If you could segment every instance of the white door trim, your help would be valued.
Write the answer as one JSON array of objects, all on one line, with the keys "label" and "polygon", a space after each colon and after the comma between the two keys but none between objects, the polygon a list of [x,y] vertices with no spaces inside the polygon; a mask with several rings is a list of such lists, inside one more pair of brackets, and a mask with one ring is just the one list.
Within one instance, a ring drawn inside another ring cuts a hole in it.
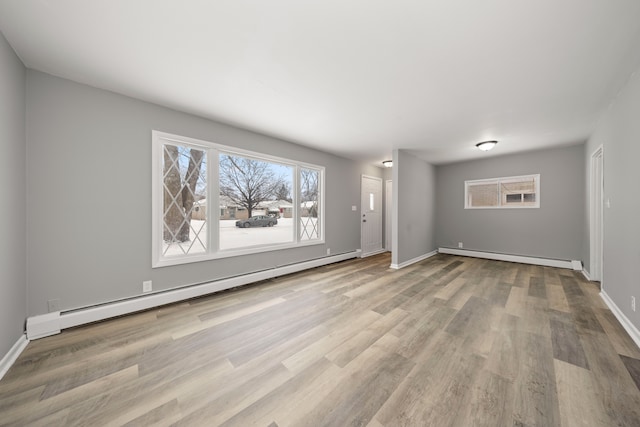
[{"label": "white door trim", "polygon": [[604,175],[603,146],[601,145],[591,154],[590,175],[590,252],[590,261],[589,276],[592,281],[602,281],[603,260],[604,216]]},{"label": "white door trim", "polygon": [[387,251],[392,252],[392,221],[393,201],[392,180],[386,180],[385,184],[385,241],[384,246]]},{"label": "white door trim", "polygon": [[[383,178],[372,176],[362,174],[361,177],[361,209],[360,213],[361,243],[362,256],[364,257],[370,255],[376,254],[384,251],[382,244],[382,224],[383,217],[382,195],[383,187],[382,189]],[[364,223],[367,207],[365,204],[365,190],[364,181],[367,180],[371,180],[376,181],[377,185],[376,189],[379,195],[379,197],[374,202],[376,206],[376,211],[379,216],[379,225],[376,230],[377,235],[375,236],[379,243],[376,247],[369,248],[370,245],[366,243],[367,241],[364,230]]]}]

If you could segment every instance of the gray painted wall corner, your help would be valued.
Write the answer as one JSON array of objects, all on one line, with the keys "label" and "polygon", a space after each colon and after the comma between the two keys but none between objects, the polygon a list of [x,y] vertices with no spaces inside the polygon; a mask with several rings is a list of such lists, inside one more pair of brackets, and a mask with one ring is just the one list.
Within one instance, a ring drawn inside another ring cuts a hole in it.
[{"label": "gray painted wall corner", "polygon": [[[640,257],[640,222],[637,217],[640,210],[640,201],[637,185],[640,180],[640,169],[637,162],[640,157],[640,123],[637,119],[640,115],[640,68],[634,74],[601,119],[595,131],[588,140],[585,155],[585,168],[589,171],[591,155],[600,145],[604,150],[604,199],[610,201],[610,207],[604,206],[604,233],[603,237],[604,253],[602,288],[623,314],[636,328],[640,331],[640,280],[636,270]],[[631,309],[631,296],[636,298],[636,312]],[[585,232],[585,239],[589,239],[588,227]]]},{"label": "gray painted wall corner", "polygon": [[392,263],[399,265],[425,255],[433,251],[437,248],[435,244],[436,180],[435,167],[404,150],[395,150],[393,160],[394,164],[393,177],[394,206],[393,237],[395,251],[392,255]]},{"label": "gray painted wall corner", "polygon": [[0,360],[7,353],[23,334],[27,308],[26,247],[26,171],[25,98],[26,72],[25,67],[2,35],[0,33],[0,91],[3,95],[0,99],[0,168],[0,213],[0,255]]}]

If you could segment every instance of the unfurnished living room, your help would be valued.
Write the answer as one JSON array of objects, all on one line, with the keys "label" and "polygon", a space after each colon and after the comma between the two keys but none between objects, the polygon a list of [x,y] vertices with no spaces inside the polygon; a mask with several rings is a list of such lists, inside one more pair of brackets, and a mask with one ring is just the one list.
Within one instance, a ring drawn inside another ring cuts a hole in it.
[{"label": "unfurnished living room", "polygon": [[342,1],[0,0],[0,426],[453,426],[640,426],[640,167],[640,2],[633,0]]}]

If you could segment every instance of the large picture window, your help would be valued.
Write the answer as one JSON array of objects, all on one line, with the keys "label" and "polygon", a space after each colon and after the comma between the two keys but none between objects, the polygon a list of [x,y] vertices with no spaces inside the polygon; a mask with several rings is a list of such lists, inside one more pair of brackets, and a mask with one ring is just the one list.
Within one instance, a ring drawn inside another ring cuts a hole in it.
[{"label": "large picture window", "polygon": [[323,216],[324,168],[313,165],[237,149],[209,142],[153,131],[153,243],[153,266],[158,267],[305,245],[323,243]]},{"label": "large picture window", "polygon": [[540,204],[540,174],[532,175],[476,180],[465,181],[465,209],[508,208],[539,208]]}]

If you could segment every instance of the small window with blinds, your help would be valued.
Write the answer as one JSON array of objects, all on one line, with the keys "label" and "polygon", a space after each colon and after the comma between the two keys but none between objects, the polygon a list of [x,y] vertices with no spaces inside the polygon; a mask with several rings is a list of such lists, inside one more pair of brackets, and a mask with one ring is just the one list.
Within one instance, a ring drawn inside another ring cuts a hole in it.
[{"label": "small window with blinds", "polygon": [[485,209],[508,208],[539,208],[540,204],[540,174],[532,175],[465,181],[465,209]]}]

